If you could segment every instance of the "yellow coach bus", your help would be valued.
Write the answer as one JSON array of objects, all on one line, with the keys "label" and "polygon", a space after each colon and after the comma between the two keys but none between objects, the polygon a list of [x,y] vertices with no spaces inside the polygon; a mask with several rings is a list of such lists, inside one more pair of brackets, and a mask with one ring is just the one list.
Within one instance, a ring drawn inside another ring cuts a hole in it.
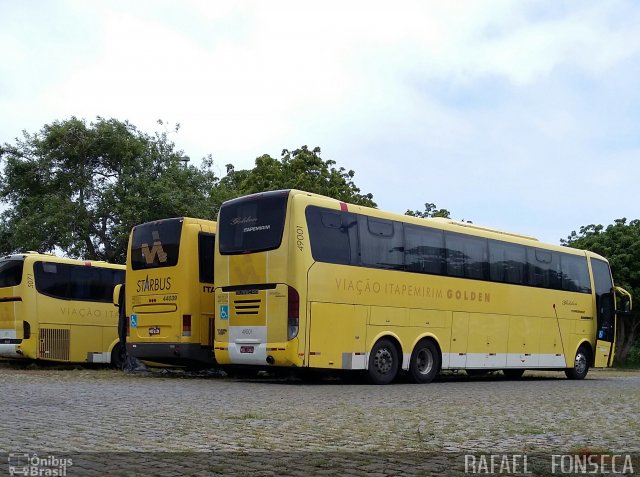
[{"label": "yellow coach bus", "polygon": [[430,382],[441,369],[503,370],[508,377],[519,377],[527,369],[564,369],[569,378],[583,379],[591,366],[602,367],[612,364],[615,336],[615,299],[610,267],[605,259],[593,253],[541,243],[530,237],[496,231],[445,219],[421,219],[353,205],[309,193],[291,190],[260,193],[225,202],[220,209],[216,262],[216,303],[218,308],[214,346],[217,360],[221,365],[366,370],[372,383],[387,384],[403,371],[415,382]]},{"label": "yellow coach bus", "polygon": [[130,236],[125,288],[126,318],[128,325],[126,347],[128,355],[141,359],[166,364],[194,367],[205,367],[215,365],[212,346],[213,339],[210,333],[214,316],[214,273],[213,263],[216,223],[212,221],[185,217],[165,219],[138,225],[133,228]]},{"label": "yellow coach bus", "polygon": [[0,358],[20,358],[80,363],[110,363],[119,367],[123,355],[117,333],[118,312],[112,305],[113,287],[124,281],[124,266],[94,261],[83,261],[57,257],[52,254],[30,253],[11,255],[0,259]]}]

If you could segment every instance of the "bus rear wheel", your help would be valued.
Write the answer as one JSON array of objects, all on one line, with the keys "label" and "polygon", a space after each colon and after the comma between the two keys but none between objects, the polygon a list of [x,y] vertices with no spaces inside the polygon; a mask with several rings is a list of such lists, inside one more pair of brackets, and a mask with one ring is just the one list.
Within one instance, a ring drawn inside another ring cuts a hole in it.
[{"label": "bus rear wheel", "polygon": [[419,384],[431,382],[437,374],[440,366],[440,355],[433,341],[426,339],[422,339],[415,347],[412,353],[410,363],[409,374],[414,382]]},{"label": "bus rear wheel", "polygon": [[399,359],[399,354],[397,348],[389,339],[383,338],[374,345],[369,357],[368,376],[372,384],[389,384],[394,380],[398,372],[400,366]]},{"label": "bus rear wheel", "polygon": [[589,351],[586,346],[582,345],[578,350],[575,357],[574,362],[574,367],[565,369],[565,373],[568,379],[575,380],[580,380],[585,378],[589,370],[590,355]]}]

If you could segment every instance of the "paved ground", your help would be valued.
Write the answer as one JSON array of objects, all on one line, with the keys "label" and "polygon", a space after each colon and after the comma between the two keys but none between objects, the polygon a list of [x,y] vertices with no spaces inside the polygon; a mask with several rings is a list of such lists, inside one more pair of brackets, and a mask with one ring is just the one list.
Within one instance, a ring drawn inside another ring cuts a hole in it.
[{"label": "paved ground", "polygon": [[[330,381],[318,384],[271,380],[244,381],[217,377],[186,377],[180,373],[125,374],[116,370],[19,368],[0,364],[0,452],[76,455],[76,462],[67,475],[102,475],[105,466],[123,459],[129,463],[117,466],[123,475],[227,474],[258,475],[294,474],[314,472],[361,475],[407,473],[425,474],[450,468],[452,455],[458,459],[462,454],[503,453],[640,453],[640,372],[592,371],[585,381],[567,381],[562,373],[527,373],[521,381],[507,381],[496,378],[472,379],[451,376],[427,385],[400,384],[377,386]],[[419,471],[410,458],[421,454],[430,466]],[[133,472],[125,466],[140,461],[146,455],[147,467]],[[182,467],[157,467],[156,462],[168,458]],[[199,452],[212,452],[216,459],[203,458]],[[5,471],[0,460],[0,476]]]}]

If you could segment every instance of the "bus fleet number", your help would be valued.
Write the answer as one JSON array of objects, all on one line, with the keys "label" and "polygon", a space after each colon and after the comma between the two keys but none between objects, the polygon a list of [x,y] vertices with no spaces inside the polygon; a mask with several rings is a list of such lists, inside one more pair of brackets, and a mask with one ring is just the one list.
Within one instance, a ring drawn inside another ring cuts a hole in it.
[{"label": "bus fleet number", "polygon": [[301,251],[303,251],[304,237],[304,235],[303,230],[301,226],[297,226],[296,229],[296,238],[297,248]]}]

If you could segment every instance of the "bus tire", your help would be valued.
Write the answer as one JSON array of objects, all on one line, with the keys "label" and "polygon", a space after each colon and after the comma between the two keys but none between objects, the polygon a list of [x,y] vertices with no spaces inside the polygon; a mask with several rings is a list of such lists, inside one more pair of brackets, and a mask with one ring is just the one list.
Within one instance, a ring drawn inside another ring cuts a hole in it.
[{"label": "bus tire", "polygon": [[411,378],[415,383],[422,384],[432,382],[439,370],[440,366],[440,355],[436,346],[432,340],[428,339],[423,339],[417,343],[412,353],[410,361],[409,374]]},{"label": "bus tire", "polygon": [[514,369],[510,368],[508,369],[503,369],[503,373],[506,379],[510,379],[515,380],[520,379],[523,375],[525,370],[523,369]]},{"label": "bus tire", "polygon": [[112,350],[111,355],[111,365],[113,368],[122,370],[125,362],[126,357],[126,353],[125,349],[119,341]]},{"label": "bus tire", "polygon": [[392,341],[386,338],[382,338],[374,346],[369,357],[368,376],[371,383],[381,385],[391,383],[397,376],[400,366],[398,350]]},{"label": "bus tire", "polygon": [[585,378],[589,370],[590,364],[590,354],[588,349],[584,344],[578,350],[574,359],[574,366],[571,368],[566,368],[565,373],[568,379],[575,380],[581,380]]}]

